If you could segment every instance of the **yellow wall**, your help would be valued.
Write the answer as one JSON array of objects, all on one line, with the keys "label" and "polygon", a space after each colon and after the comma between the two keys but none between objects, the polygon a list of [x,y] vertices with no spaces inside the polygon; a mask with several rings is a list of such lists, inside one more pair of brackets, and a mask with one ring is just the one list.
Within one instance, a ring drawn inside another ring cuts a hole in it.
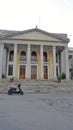
[{"label": "yellow wall", "polygon": [[[48,54],[48,74],[49,72],[48,78],[51,79],[52,79],[52,75],[53,71],[52,66],[52,52],[50,51],[46,54]],[[20,50],[18,50],[17,54],[16,67],[16,78],[20,78],[18,77],[19,69],[18,71],[19,67],[19,63],[20,55]],[[38,73],[37,78],[38,79],[40,79],[40,51],[38,49],[37,53],[38,65],[38,66],[37,70],[38,68],[37,72],[38,71],[37,75]],[[24,48],[24,50],[25,50],[25,49]]]},{"label": "yellow wall", "polygon": [[[52,68],[52,52],[50,50],[48,53],[48,74],[49,72],[48,78],[50,79],[54,78],[52,76],[53,71]],[[38,51],[38,79],[40,79],[40,51]]]}]

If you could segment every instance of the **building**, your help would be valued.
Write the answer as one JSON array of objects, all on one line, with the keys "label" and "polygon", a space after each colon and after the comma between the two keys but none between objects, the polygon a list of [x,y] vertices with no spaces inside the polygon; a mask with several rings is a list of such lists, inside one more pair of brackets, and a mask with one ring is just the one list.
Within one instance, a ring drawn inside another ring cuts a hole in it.
[{"label": "building", "polygon": [[69,57],[68,60],[69,58],[69,73],[70,77],[72,72],[73,72],[73,48],[72,47],[68,49],[68,53]]},{"label": "building", "polygon": [[18,79],[42,79],[40,80],[47,79],[51,79],[55,78],[59,75],[63,73],[63,72],[66,73],[66,78],[69,78],[69,72],[68,53],[68,47],[69,39],[67,38],[67,34],[64,34],[50,33],[37,28],[35,28],[32,29],[24,31],[14,31],[0,30],[0,77],[1,79],[3,75],[4,76],[7,78],[14,77]]}]

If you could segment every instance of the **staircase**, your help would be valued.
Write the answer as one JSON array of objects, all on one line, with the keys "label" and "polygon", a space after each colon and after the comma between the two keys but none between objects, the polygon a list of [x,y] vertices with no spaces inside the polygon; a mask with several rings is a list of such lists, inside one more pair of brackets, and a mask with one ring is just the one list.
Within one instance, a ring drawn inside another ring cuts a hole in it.
[{"label": "staircase", "polygon": [[41,80],[43,81],[39,80],[16,80],[12,83],[8,82],[10,81],[6,79],[1,79],[0,82],[0,93],[7,93],[9,88],[13,86],[14,87],[15,87],[20,83],[21,83],[21,87],[25,94],[26,93],[46,93],[61,92],[69,92],[69,93],[73,92],[73,80],[64,80],[60,83],[56,82],[58,81],[48,80]]}]

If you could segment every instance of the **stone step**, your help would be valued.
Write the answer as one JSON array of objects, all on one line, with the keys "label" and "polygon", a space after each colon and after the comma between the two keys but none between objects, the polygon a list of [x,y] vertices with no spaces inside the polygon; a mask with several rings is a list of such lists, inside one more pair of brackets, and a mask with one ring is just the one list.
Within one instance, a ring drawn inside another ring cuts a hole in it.
[{"label": "stone step", "polygon": [[28,80],[30,81],[24,80],[16,80],[12,83],[9,82],[9,80],[0,80],[0,93],[7,93],[9,88],[11,87],[15,87],[20,83],[21,83],[21,87],[25,94],[26,93],[42,93],[57,92],[73,92],[73,81],[71,80],[65,80],[60,83],[59,83],[55,81],[49,80],[43,81],[37,80],[33,81],[35,80]]}]

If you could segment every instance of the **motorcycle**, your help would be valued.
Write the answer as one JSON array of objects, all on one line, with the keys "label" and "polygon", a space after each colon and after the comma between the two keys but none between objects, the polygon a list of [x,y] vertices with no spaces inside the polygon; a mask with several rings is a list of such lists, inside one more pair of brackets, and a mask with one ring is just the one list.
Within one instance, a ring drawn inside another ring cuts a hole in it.
[{"label": "motorcycle", "polygon": [[17,86],[19,90],[18,92],[17,88],[13,87],[9,87],[11,88],[8,90],[8,95],[17,94],[24,95],[24,93],[21,88],[21,86],[20,88],[21,84],[17,84],[19,85]]}]

